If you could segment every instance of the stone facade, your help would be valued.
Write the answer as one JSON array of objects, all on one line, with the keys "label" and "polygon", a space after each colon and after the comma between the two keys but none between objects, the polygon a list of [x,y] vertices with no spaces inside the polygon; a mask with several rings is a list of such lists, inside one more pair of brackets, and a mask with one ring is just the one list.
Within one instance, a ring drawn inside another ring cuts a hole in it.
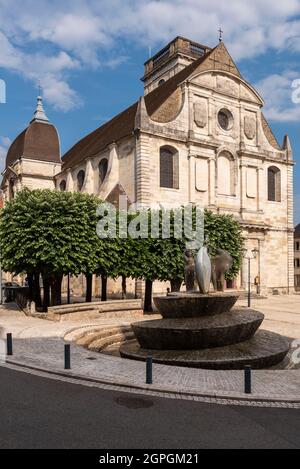
[{"label": "stone facade", "polygon": [[296,291],[300,291],[300,224],[295,228],[294,239],[294,269],[295,289]]},{"label": "stone facade", "polygon": [[[162,54],[158,63],[150,59],[145,65],[145,94],[137,103],[79,142],[63,157],[61,171],[56,167],[49,167],[53,179],[49,180],[57,189],[76,190],[96,194],[102,199],[108,199],[117,187],[126,194],[129,202],[159,207],[161,203],[172,207],[193,203],[217,213],[231,214],[242,224],[247,250],[258,249],[259,255],[252,262],[251,286],[263,293],[292,293],[294,289],[293,182],[293,160],[291,147],[288,137],[279,145],[262,112],[264,101],[252,86],[244,80],[223,43],[212,49],[199,45],[200,50],[191,41],[185,43],[185,52],[176,37],[171,54]],[[160,155],[163,148],[176,155],[177,167],[179,182],[178,187],[161,187],[160,169]],[[236,288],[246,288],[248,271],[246,259],[239,276],[235,283]],[[44,187],[46,183],[44,179],[34,179],[39,187]],[[166,290],[167,284],[155,286],[156,290]],[[79,186],[79,171],[83,171],[83,183]],[[194,55],[195,46],[198,54]]]}]

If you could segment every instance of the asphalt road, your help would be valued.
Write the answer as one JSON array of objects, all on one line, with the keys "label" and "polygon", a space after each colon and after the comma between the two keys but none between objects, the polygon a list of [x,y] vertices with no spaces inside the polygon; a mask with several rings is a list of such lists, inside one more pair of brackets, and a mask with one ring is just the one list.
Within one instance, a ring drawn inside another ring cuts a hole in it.
[{"label": "asphalt road", "polygon": [[213,405],[190,401],[156,398],[103,390],[41,377],[0,367],[0,448],[85,448],[108,449],[181,449],[228,448],[300,448],[300,410],[259,408]]}]

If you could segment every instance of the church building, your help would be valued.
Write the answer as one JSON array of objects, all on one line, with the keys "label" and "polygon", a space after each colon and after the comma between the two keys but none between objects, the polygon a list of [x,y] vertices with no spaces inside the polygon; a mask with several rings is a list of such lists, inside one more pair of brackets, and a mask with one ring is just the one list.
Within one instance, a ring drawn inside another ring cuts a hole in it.
[{"label": "church building", "polygon": [[[289,137],[285,137],[282,145],[278,143],[263,113],[264,101],[257,91],[244,79],[222,41],[213,49],[181,37],[177,37],[145,63],[144,94],[137,102],[79,141],[61,158],[58,133],[48,120],[39,97],[36,113],[28,128],[18,136],[9,149],[2,184],[6,200],[10,200],[16,191],[23,187],[78,191],[95,194],[100,198],[117,204],[119,194],[125,194],[130,202],[148,206],[158,206],[161,202],[172,207],[193,203],[217,213],[232,214],[241,224],[249,253],[255,250],[259,253],[252,263],[252,286],[262,293],[290,293],[294,292],[293,157]],[[245,259],[239,278],[229,288],[247,288],[247,260]]]}]

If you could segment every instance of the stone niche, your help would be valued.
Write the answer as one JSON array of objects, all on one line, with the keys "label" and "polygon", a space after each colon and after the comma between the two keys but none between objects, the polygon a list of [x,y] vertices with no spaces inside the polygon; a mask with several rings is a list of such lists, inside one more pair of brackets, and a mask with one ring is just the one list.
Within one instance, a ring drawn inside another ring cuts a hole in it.
[{"label": "stone niche", "polygon": [[255,199],[257,198],[258,180],[257,172],[257,168],[253,167],[247,167],[246,178],[246,189],[247,197],[251,199]]},{"label": "stone niche", "polygon": [[194,112],[194,121],[197,127],[202,129],[206,127],[208,123],[208,107],[207,100],[203,99],[201,100],[197,100],[194,104],[193,108]]},{"label": "stone niche", "polygon": [[246,115],[244,118],[244,133],[248,140],[253,140],[256,136],[256,117],[254,113],[253,113]]},{"label": "stone niche", "polygon": [[202,192],[206,192],[208,189],[209,174],[208,167],[208,162],[207,158],[196,158],[195,163],[195,186],[197,191]]}]

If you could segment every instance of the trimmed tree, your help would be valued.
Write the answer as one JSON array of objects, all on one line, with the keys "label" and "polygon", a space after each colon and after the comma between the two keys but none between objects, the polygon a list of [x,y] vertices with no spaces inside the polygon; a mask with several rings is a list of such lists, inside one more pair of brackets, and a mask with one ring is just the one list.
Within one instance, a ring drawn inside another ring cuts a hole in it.
[{"label": "trimmed tree", "polygon": [[37,300],[37,305],[40,306],[38,282],[38,277],[42,276],[45,288],[44,302],[49,304],[49,284],[52,290],[52,304],[60,303],[62,276],[67,274],[78,275],[82,273],[89,275],[95,272],[101,262],[105,263],[107,258],[107,251],[96,233],[96,208],[99,203],[99,198],[85,194],[46,190],[32,190],[24,189],[18,193],[13,201],[7,203],[2,213],[0,223],[0,238],[3,268],[7,271],[17,274],[27,274],[33,299]]}]

